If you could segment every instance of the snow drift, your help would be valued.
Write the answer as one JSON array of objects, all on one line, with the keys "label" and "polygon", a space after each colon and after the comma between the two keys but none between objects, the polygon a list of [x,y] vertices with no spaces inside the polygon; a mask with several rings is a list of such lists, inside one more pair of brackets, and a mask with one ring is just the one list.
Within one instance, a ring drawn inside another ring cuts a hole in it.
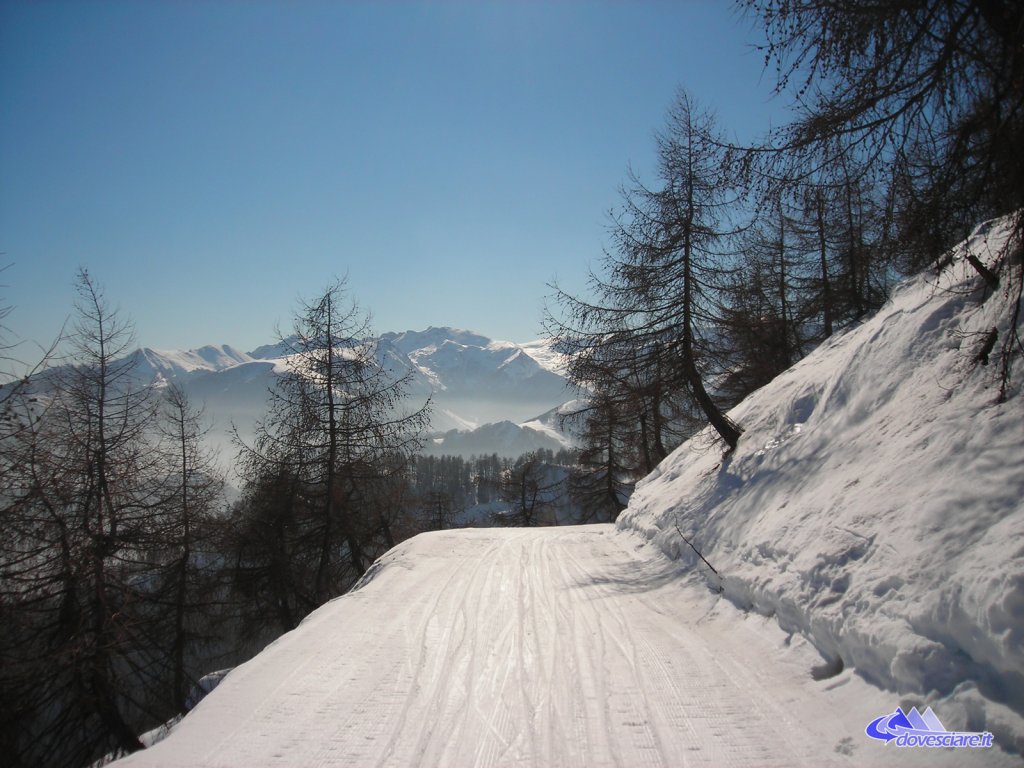
[{"label": "snow drift", "polygon": [[[828,661],[817,672],[823,677],[851,666],[870,681],[925,704],[942,703],[942,711],[960,727],[993,732],[1002,744],[1024,752],[1024,450],[1024,424],[1018,387],[998,405],[998,364],[982,366],[977,354],[993,327],[1002,341],[1010,331],[1015,290],[989,291],[963,257],[970,252],[989,265],[1009,246],[1010,226],[999,220],[982,226],[954,252],[951,264],[939,275],[922,275],[901,285],[880,313],[836,337],[734,409],[730,415],[746,429],[737,450],[727,457],[709,429],[683,445],[639,486],[617,527],[638,532],[671,556],[688,560],[734,603],[777,618],[783,629],[807,634]],[[702,563],[686,539],[722,574],[718,578]]]}]

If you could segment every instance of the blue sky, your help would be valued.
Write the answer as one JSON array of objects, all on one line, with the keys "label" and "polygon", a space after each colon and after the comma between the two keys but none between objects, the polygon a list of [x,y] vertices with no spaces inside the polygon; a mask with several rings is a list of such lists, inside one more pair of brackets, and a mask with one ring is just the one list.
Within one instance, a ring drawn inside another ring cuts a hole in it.
[{"label": "blue sky", "polygon": [[55,336],[71,307],[75,271],[85,265],[104,287],[109,300],[134,321],[140,345],[185,348],[226,342],[247,350],[273,339],[275,323],[287,325],[298,296],[309,296],[342,274],[380,332],[452,324],[499,338],[525,341],[540,335],[542,300],[553,277],[576,290],[606,243],[607,216],[630,167],[648,175],[653,161],[653,138],[678,87],[686,87],[738,137],[753,138],[783,114],[754,45],[760,37],[726,2],[228,2],[51,2],[0,2],[0,242],[5,300],[15,308],[6,323],[18,336],[43,342]]}]

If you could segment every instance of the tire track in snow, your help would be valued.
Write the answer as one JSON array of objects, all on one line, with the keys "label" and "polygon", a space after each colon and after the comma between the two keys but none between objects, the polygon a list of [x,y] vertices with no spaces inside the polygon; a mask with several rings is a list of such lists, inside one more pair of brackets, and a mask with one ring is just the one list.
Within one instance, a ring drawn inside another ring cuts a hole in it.
[{"label": "tire track in snow", "polygon": [[549,668],[546,677],[548,687],[544,717],[546,742],[542,757],[551,758],[559,747],[567,751],[563,755],[563,765],[585,767],[590,761],[588,751],[587,714],[581,700],[581,686],[580,641],[578,633],[576,613],[566,601],[568,585],[560,568],[561,554],[552,540],[538,539],[540,557],[536,576],[546,588],[540,592],[545,596],[547,626],[553,629],[546,659]]},{"label": "tire track in snow", "polygon": [[[565,583],[592,595],[582,602],[588,609],[580,612],[591,621],[592,631],[602,638],[601,662],[606,679],[610,677],[616,685],[605,691],[606,705],[605,717],[609,739],[615,739],[621,731],[628,737],[630,759],[627,764],[636,764],[636,754],[642,758],[640,764],[653,768],[670,765],[666,757],[652,708],[646,696],[646,682],[643,678],[638,660],[638,645],[632,629],[616,601],[608,599],[610,592],[601,586],[593,566],[583,566],[577,554],[585,550],[594,557],[595,549],[591,546],[601,538],[592,535],[573,542],[575,546],[563,546],[559,559]],[[618,766],[622,764],[622,744],[609,741],[609,751]],[[607,553],[600,553],[594,559],[599,560]],[[611,654],[605,638],[611,641]],[[628,674],[621,674],[624,667]]]},{"label": "tire track in snow", "polygon": [[[488,756],[503,754],[511,745],[513,719],[507,710],[495,711],[488,709],[485,682],[493,680],[495,651],[491,643],[500,648],[515,628],[514,621],[497,619],[503,606],[494,602],[495,583],[501,584],[511,542],[506,542],[493,553],[493,558],[481,558],[473,569],[460,609],[464,616],[472,618],[471,624],[477,629],[471,636],[459,681],[462,698],[451,698],[448,714],[456,726],[454,738],[445,743],[440,764],[463,765],[486,765]],[[504,670],[507,676],[508,665],[498,664],[498,670]],[[473,744],[472,755],[467,754],[467,744]]]},{"label": "tire track in snow", "polygon": [[[653,602],[642,589],[631,597],[642,610],[629,611],[640,647],[639,659],[646,689],[657,694],[651,697],[668,721],[685,730],[694,747],[677,756],[675,764],[688,759],[704,764],[738,766],[850,765],[844,756],[825,756],[807,735],[806,724],[797,721],[775,692],[789,689],[791,680],[771,674],[772,666],[761,663],[751,664],[751,654],[745,640],[757,642],[764,638],[747,635],[748,626],[732,627],[728,633],[706,632],[700,622],[687,624],[666,613],[663,596]],[[644,567],[625,549],[622,569],[637,576],[637,566]]]},{"label": "tire track in snow", "polygon": [[846,721],[837,709],[859,683],[854,679],[837,694],[793,674],[807,658],[796,644],[785,659],[759,618],[743,619],[730,605],[680,583],[678,564],[628,548],[633,541],[606,525],[573,529],[469,531],[428,534],[400,546],[366,587],[323,607],[298,628],[232,674],[161,744],[126,758],[125,765],[171,767],[290,765],[308,767],[418,766],[572,768],[623,766],[642,768],[854,765],[874,744],[861,745],[855,757],[831,752],[833,746],[858,735],[871,713],[893,705],[886,694]]},{"label": "tire track in snow", "polygon": [[[477,548],[475,565],[469,577],[462,567],[452,567],[446,580],[434,590],[432,604],[422,612],[422,619],[411,636],[419,649],[415,661],[410,660],[410,676],[406,698],[391,728],[391,735],[374,765],[381,766],[393,764],[418,765],[424,764],[435,728],[434,724],[450,678],[446,674],[456,653],[452,645],[452,636],[456,628],[456,621],[444,621],[453,611],[444,607],[452,601],[454,595],[465,594],[468,584],[490,558],[507,544],[504,540],[499,540],[485,548]],[[398,747],[409,742],[407,729],[412,721],[410,715],[415,712],[419,716],[418,733],[415,743],[400,756],[395,753]],[[463,596],[463,636],[459,641],[459,646],[465,639],[466,621],[464,612],[465,598]],[[424,696],[425,688],[430,691]]]}]

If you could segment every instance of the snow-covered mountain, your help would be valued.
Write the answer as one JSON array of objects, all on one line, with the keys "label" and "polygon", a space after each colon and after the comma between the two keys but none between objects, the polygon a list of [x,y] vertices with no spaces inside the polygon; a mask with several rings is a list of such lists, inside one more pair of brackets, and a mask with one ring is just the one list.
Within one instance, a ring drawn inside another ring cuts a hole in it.
[{"label": "snow-covered mountain", "polygon": [[228,345],[208,345],[200,348],[187,351],[173,350],[158,350],[146,347],[140,348],[133,353],[137,375],[142,379],[160,377],[167,380],[188,376],[200,372],[217,372],[253,361],[252,357]]},{"label": "snow-covered mountain", "polygon": [[[380,352],[391,351],[391,359],[407,365],[420,377],[421,387],[430,386],[436,409],[451,412],[477,426],[498,421],[523,422],[571,398],[564,376],[558,371],[559,359],[547,342],[536,342],[524,345],[505,341],[495,341],[462,329],[431,327],[425,331],[383,334],[380,338]],[[435,422],[435,431],[446,431],[450,428]]]},{"label": "snow-covered mountain", "polygon": [[[376,339],[378,363],[397,375],[411,374],[410,397],[415,404],[431,399],[432,414],[430,450],[465,454],[497,453],[507,457],[545,446],[556,450],[571,442],[553,426],[528,428],[521,426],[573,397],[560,370],[561,358],[544,339],[524,344],[492,340],[462,329],[432,327],[420,332],[387,333]],[[232,455],[231,432],[236,428],[244,438],[250,437],[256,421],[265,413],[268,393],[279,373],[287,370],[286,358],[290,348],[288,339],[244,353],[228,345],[208,346],[188,351],[141,348],[130,355],[137,379],[162,385],[174,382],[182,386],[193,404],[202,408],[211,428],[207,438],[228,464]]]},{"label": "snow-covered mountain", "polygon": [[563,417],[580,409],[583,402],[574,399],[561,404],[536,417],[517,424],[506,420],[466,429],[453,429],[441,434],[435,434],[424,447],[424,453],[438,455],[478,456],[494,453],[504,457],[515,458],[540,449],[548,449],[556,452],[562,449],[575,447],[578,443],[571,423],[563,423]]},{"label": "snow-covered mountain", "polygon": [[[493,340],[471,331],[447,327],[431,327],[425,330],[383,334],[376,339],[378,360],[383,367],[400,373],[411,372],[414,392],[420,395],[431,395],[441,420],[434,425],[435,430],[465,429],[499,420],[524,421],[569,399],[564,372],[564,360],[548,340],[519,343]],[[287,339],[251,350],[246,357],[251,360],[280,360],[288,355],[294,340]]]},{"label": "snow-covered mountain", "polygon": [[[431,327],[421,332],[386,333],[375,339],[378,364],[398,376],[411,374],[409,392],[413,405],[420,405],[430,398],[432,418],[427,451],[464,455],[497,453],[510,458],[538,448],[558,449],[572,444],[572,438],[561,432],[556,420],[542,425],[537,414],[547,413],[573,398],[572,393],[560,371],[564,369],[561,356],[546,339],[521,344],[493,340],[463,329]],[[164,385],[174,382],[182,387],[194,406],[202,408],[209,430],[206,440],[220,454],[225,467],[230,466],[235,450],[231,439],[235,429],[245,440],[251,439],[256,422],[265,414],[268,395],[278,375],[286,370],[292,339],[243,352],[229,345],[210,345],[186,351],[143,347],[130,354],[136,380]],[[33,386],[43,393],[61,369],[55,368],[37,377]]]}]

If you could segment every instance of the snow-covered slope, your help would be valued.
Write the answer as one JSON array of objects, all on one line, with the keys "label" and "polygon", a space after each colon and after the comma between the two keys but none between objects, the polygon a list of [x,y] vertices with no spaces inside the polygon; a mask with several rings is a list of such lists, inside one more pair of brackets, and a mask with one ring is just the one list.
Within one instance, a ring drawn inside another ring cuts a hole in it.
[{"label": "snow-covered slope", "polygon": [[586,401],[579,399],[572,399],[522,424],[521,426],[547,435],[553,440],[565,447],[570,448],[579,445],[578,434],[573,428],[574,422],[570,417],[585,407]]},{"label": "snow-covered slope", "polygon": [[[746,430],[735,453],[726,457],[708,430],[677,449],[637,490],[617,526],[636,532],[700,570],[735,603],[775,617],[783,628],[807,635],[831,662],[831,670],[850,667],[874,683],[935,707],[944,723],[994,732],[998,740],[1024,751],[1024,466],[1024,422],[1018,382],[1008,402],[997,405],[997,361],[983,367],[976,358],[991,328],[1006,338],[1012,304],[1003,290],[990,293],[962,258],[966,247],[990,265],[1008,238],[1005,224],[993,223],[980,227],[941,276],[921,276],[902,285],[880,313],[831,341],[738,406],[730,415]],[[721,574],[720,580],[704,567],[682,536],[692,542]]]},{"label": "snow-covered slope", "polygon": [[562,376],[566,375],[568,363],[568,357],[559,350],[556,341],[550,338],[546,338],[519,344],[523,351],[535,360],[545,369]]},{"label": "snow-covered slope", "polygon": [[1011,766],[1017,761],[997,748],[967,755],[944,750],[897,750],[867,738],[863,729],[873,719],[895,710],[893,699],[847,671],[835,679],[815,681],[809,671],[820,658],[802,637],[788,638],[771,620],[743,613],[681,573],[677,563],[609,525],[543,529],[471,529],[424,534],[399,545],[374,565],[359,588],[315,611],[296,629],[232,672],[163,741],[116,764],[173,768],[289,766],[332,768],[435,766],[518,767],[773,768],[879,765],[922,766]]}]

